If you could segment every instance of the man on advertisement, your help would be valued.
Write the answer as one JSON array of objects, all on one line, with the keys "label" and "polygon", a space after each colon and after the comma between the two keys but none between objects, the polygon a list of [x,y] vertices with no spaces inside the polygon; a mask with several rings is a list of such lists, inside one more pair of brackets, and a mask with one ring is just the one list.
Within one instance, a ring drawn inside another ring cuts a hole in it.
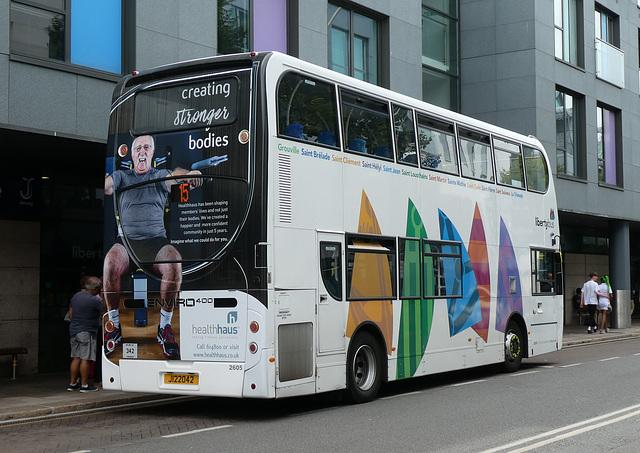
[{"label": "man on advertisement", "polygon": [[[171,325],[174,306],[179,294],[182,281],[182,258],[179,252],[169,241],[164,223],[164,215],[165,205],[172,186],[181,182],[187,182],[192,189],[202,185],[201,172],[197,170],[188,171],[181,168],[171,170],[154,168],[152,164],[155,151],[155,141],[151,135],[143,135],[134,139],[131,150],[132,168],[128,170],[117,170],[105,177],[104,195],[118,194],[120,224],[118,226],[118,238],[106,255],[104,263],[104,285],[109,321],[105,326],[104,343],[105,355],[110,356],[123,339],[123,334],[120,324],[119,309],[121,286],[121,279],[134,265],[123,242],[123,235],[140,262],[154,262],[153,267],[154,272],[161,277],[160,290],[161,299],[165,302],[160,311],[157,340],[165,357],[169,359],[180,359],[180,353]],[[141,184],[128,190],[123,190],[137,184]],[[172,176],[185,176],[174,180]]]}]

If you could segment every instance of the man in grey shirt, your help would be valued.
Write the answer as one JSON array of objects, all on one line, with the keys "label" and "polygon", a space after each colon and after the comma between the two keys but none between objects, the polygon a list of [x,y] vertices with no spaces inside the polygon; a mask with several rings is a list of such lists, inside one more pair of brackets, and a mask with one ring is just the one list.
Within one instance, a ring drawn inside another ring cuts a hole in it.
[{"label": "man in grey shirt", "polygon": [[[178,182],[171,176],[183,176],[192,189],[202,184],[202,179],[194,176],[202,173],[197,170],[188,171],[179,167],[172,171],[165,169],[157,169],[152,166],[153,157],[155,152],[155,140],[149,135],[136,137],[131,147],[133,168],[129,170],[117,170],[105,177],[105,195],[111,195],[118,192],[121,226],[137,256],[143,261],[156,261],[152,268],[161,278],[160,296],[165,301],[170,301],[161,308],[157,339],[165,357],[171,359],[179,359],[179,348],[171,328],[171,320],[174,307],[172,302],[178,297],[182,280],[181,254],[168,240],[164,224],[164,208],[171,186]],[[104,342],[104,349],[107,356],[111,355],[123,339],[119,316],[119,306],[121,286],[121,277],[130,270],[132,263],[121,238],[122,231],[119,231],[118,239],[106,255],[104,265],[104,284],[109,320],[105,327]],[[133,189],[120,192],[124,187],[149,182]]]},{"label": "man in grey shirt", "polygon": [[[73,391],[78,389],[82,392],[97,391],[96,387],[88,385],[90,362],[96,359],[96,337],[102,312],[103,302],[101,295],[101,281],[96,277],[89,277],[82,280],[82,289],[71,298],[69,311],[70,325],[70,344],[72,361],[70,367],[70,383],[66,390]],[[76,382],[80,374],[80,385]]]}]

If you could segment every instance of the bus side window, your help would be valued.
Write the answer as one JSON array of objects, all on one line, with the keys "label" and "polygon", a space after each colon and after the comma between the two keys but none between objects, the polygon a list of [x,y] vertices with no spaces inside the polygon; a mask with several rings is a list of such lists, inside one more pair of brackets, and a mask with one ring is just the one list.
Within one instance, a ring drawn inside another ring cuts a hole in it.
[{"label": "bus side window", "polygon": [[415,138],[415,128],[412,110],[401,106],[393,105],[394,136],[396,149],[397,159],[398,162],[417,166],[417,158]]},{"label": "bus side window", "polygon": [[562,269],[560,261],[556,258],[560,255],[557,252],[545,250],[537,250],[531,249],[532,293],[538,295],[551,295],[562,294]]},{"label": "bus side window", "polygon": [[346,266],[347,284],[346,295],[348,300],[361,300],[376,299],[381,300],[392,299],[396,297],[396,247],[394,238],[373,236],[347,236],[347,262]]},{"label": "bus side window", "polygon": [[458,166],[454,130],[454,124],[434,119],[418,114],[418,143],[420,151],[420,159],[422,168],[437,170],[452,174],[458,174]]},{"label": "bus side window", "polygon": [[399,238],[399,279],[400,297],[403,299],[417,299],[421,298],[420,283],[421,261],[420,239],[404,238]]},{"label": "bus side window", "polygon": [[330,296],[337,300],[342,301],[342,285],[341,244],[336,242],[323,242],[320,242],[320,271],[324,285]]},{"label": "bus side window", "polygon": [[478,132],[463,128],[459,128],[458,132],[460,149],[460,164],[463,176],[476,179],[493,182],[494,181],[493,168],[493,161],[489,135],[484,133]]},{"label": "bus side window", "polygon": [[547,192],[549,185],[549,176],[547,164],[540,150],[530,148],[525,146],[523,150],[524,152],[525,171],[528,190],[543,193]]},{"label": "bus side window", "polygon": [[278,131],[280,135],[300,140],[309,141],[333,147],[337,146],[336,137],[338,133],[337,105],[334,86],[330,84],[304,77],[291,71],[282,76],[278,88]]},{"label": "bus side window", "polygon": [[524,188],[524,174],[520,149],[520,145],[502,140],[494,137],[493,141],[495,157],[496,169],[499,184],[505,185],[518,188]]},{"label": "bus side window", "polygon": [[391,142],[390,117],[388,103],[367,97],[341,89],[342,112],[345,148],[351,151],[359,152],[386,159],[392,159],[391,151],[392,147]]},{"label": "bus side window", "polygon": [[[448,241],[423,240],[423,272],[422,276],[423,280],[423,298],[449,298],[462,297],[462,284],[452,284],[452,282],[460,278],[463,274],[461,247],[460,243]],[[449,279],[449,285],[446,284]]]}]

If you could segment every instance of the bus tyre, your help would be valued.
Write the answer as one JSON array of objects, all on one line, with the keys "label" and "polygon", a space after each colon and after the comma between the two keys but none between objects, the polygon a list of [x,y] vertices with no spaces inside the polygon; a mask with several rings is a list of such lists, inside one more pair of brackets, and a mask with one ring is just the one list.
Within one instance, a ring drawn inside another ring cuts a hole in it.
[{"label": "bus tyre", "polygon": [[367,332],[360,332],[351,342],[347,364],[347,395],[350,401],[357,403],[367,402],[373,400],[376,396],[381,385],[382,377],[382,352],[379,345],[374,336]]},{"label": "bus tyre", "polygon": [[519,369],[522,361],[523,353],[522,347],[523,345],[521,329],[519,325],[512,321],[508,325],[505,334],[505,358],[502,364],[502,370],[505,372],[514,372]]}]

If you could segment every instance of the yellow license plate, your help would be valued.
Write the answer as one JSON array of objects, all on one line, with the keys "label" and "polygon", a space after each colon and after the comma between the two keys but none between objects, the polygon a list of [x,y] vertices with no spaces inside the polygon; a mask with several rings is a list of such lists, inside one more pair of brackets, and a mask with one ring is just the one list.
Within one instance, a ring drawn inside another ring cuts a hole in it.
[{"label": "yellow license plate", "polygon": [[197,385],[199,384],[199,374],[194,374],[164,373],[164,383],[167,384]]}]

